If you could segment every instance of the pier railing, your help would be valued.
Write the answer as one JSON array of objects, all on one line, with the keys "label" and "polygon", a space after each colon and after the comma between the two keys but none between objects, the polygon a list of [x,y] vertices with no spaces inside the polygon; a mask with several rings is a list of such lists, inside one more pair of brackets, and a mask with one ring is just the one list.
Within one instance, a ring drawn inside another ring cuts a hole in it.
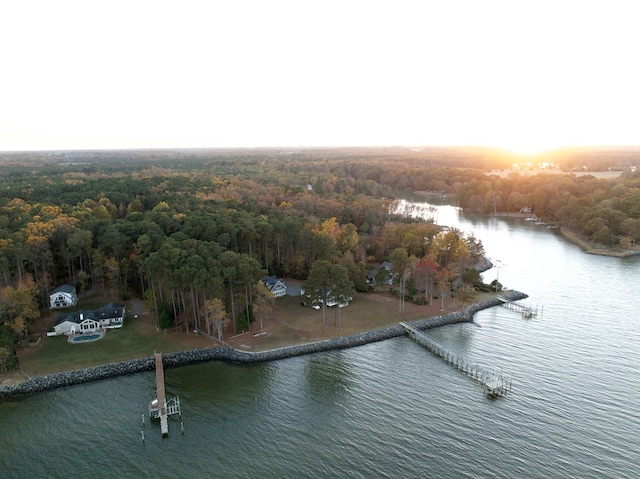
[{"label": "pier railing", "polygon": [[428,335],[404,322],[400,322],[407,333],[409,337],[424,347],[461,371],[469,377],[481,383],[489,396],[504,396],[511,388],[511,377],[502,373],[470,361],[465,357],[457,354],[449,350]]},{"label": "pier railing", "polygon": [[497,298],[500,302],[501,306],[521,314],[524,318],[529,319],[534,317],[538,315],[538,307],[534,308],[520,303],[517,303],[509,299],[502,296],[497,296]]}]

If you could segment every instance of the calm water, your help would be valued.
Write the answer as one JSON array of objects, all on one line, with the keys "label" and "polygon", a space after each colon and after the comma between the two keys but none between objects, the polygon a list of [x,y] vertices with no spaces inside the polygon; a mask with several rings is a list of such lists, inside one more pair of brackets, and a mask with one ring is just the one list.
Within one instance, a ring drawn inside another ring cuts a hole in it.
[{"label": "calm water", "polygon": [[2,477],[68,477],[363,478],[640,478],[640,374],[637,367],[640,353],[639,310],[640,258],[618,259],[587,255],[553,231],[518,220],[462,217],[453,207],[443,207],[438,214],[438,223],[456,226],[481,238],[489,256],[503,265],[484,274],[487,282],[499,275],[500,283],[531,295],[524,303],[542,308],[544,313],[529,321],[503,308],[493,308],[476,315],[477,325],[456,325],[429,332],[441,342],[484,365],[502,369],[513,376],[513,388],[508,397],[495,400],[484,399],[482,387],[410,340],[402,338],[348,350],[289,359],[249,368],[216,363],[165,371],[168,394],[181,396],[184,435],[178,418],[170,421],[170,437],[163,440],[157,424],[141,424],[147,401],[154,396],[154,375],[148,373],[59,390],[24,399],[0,403],[0,473]]}]

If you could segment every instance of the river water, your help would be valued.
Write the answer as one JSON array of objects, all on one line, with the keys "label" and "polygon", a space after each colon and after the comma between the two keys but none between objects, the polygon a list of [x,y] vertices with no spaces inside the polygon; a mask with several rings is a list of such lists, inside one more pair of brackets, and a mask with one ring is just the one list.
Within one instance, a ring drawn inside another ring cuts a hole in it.
[{"label": "river water", "polygon": [[157,423],[142,422],[148,400],[156,395],[153,372],[62,389],[0,404],[0,473],[3,478],[69,477],[266,478],[640,478],[640,385],[639,360],[640,257],[622,259],[588,255],[553,231],[518,219],[467,217],[451,206],[440,206],[437,223],[458,227],[482,240],[489,258],[501,266],[484,273],[486,283],[497,277],[503,285],[529,294],[524,303],[539,309],[538,316],[528,320],[499,306],[476,314],[476,323],[434,329],[428,333],[456,352],[488,367],[501,368],[514,379],[509,396],[493,400],[485,398],[481,386],[406,337],[355,348],[244,367],[214,363],[165,371],[168,396],[179,395],[183,412],[182,419],[170,418],[170,436],[162,440]]}]

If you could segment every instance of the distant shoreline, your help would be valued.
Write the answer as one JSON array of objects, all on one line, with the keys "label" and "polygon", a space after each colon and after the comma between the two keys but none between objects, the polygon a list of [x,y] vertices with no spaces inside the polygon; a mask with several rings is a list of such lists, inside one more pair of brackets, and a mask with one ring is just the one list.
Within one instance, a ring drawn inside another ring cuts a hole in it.
[{"label": "distant shoreline", "polygon": [[585,253],[604,256],[617,257],[621,258],[640,255],[640,248],[632,250],[616,250],[603,247],[598,247],[581,238],[574,232],[565,227],[561,227],[560,231],[564,238],[573,243],[581,247]]},{"label": "distant shoreline", "polygon": [[[576,233],[566,227],[562,226],[559,229],[563,237],[567,240],[583,249],[584,253],[605,256],[622,258],[631,256],[640,255],[640,248],[636,247],[636,249],[630,250],[625,250],[609,248],[593,244],[582,238]],[[502,217],[523,218],[530,217],[530,214],[503,212],[497,212],[499,213],[487,215],[489,216]]]},{"label": "distant shoreline", "polygon": [[[564,238],[582,248],[585,253],[597,255],[622,258],[640,255],[640,246],[637,246],[633,249],[627,250],[608,248],[604,246],[594,244],[582,238],[576,233],[565,227],[560,227],[560,232]],[[532,214],[513,212],[499,211],[495,213],[479,214],[481,213],[470,213],[480,216],[520,218],[525,218],[533,216]],[[426,198],[433,197],[441,197],[451,198],[452,194],[442,195],[435,192],[425,191],[414,191],[413,194]]]}]

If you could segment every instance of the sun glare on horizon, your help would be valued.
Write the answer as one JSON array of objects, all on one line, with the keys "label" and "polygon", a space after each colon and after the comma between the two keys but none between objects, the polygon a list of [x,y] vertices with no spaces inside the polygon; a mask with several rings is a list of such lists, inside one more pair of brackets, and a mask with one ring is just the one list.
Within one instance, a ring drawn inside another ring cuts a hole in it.
[{"label": "sun glare on horizon", "polygon": [[547,144],[531,142],[511,143],[506,143],[499,145],[500,148],[510,153],[522,156],[532,157],[555,149],[561,147],[561,145],[553,144]]}]

